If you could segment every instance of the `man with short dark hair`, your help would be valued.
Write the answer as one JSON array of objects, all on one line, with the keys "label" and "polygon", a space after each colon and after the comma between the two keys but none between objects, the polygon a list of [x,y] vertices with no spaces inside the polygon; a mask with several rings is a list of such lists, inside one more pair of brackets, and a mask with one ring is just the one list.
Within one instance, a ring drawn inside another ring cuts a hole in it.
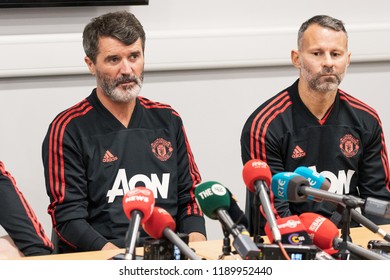
[{"label": "man with short dark hair", "polygon": [[[202,181],[189,144],[180,115],[168,105],[152,101],[138,95],[142,87],[144,75],[144,61],[145,33],[142,26],[133,14],[123,11],[102,15],[93,19],[85,28],[83,34],[83,44],[86,55],[85,60],[91,74],[96,77],[97,86],[86,99],[59,114],[51,123],[43,144],[43,155],[47,192],[50,198],[49,213],[59,240],[59,252],[98,250],[124,247],[124,241],[129,222],[122,209],[122,198],[126,192],[138,186],[144,186],[153,190],[156,200],[156,205],[166,209],[175,219],[177,232],[189,234],[189,241],[206,240],[205,223],[204,218],[194,199],[194,188]],[[147,237],[143,231],[140,237]]]}]

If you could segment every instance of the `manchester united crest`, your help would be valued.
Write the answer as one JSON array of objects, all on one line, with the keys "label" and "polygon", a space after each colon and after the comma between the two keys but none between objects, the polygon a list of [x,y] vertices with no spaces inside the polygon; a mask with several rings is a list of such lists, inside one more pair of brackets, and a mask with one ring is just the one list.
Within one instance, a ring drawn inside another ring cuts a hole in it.
[{"label": "manchester united crest", "polygon": [[171,143],[162,138],[157,138],[151,145],[152,151],[157,158],[162,161],[165,161],[169,159],[172,155],[173,149]]},{"label": "manchester united crest", "polygon": [[356,155],[359,150],[359,140],[355,138],[350,134],[346,134],[345,136],[340,139],[340,148],[343,153],[346,157],[352,157]]}]

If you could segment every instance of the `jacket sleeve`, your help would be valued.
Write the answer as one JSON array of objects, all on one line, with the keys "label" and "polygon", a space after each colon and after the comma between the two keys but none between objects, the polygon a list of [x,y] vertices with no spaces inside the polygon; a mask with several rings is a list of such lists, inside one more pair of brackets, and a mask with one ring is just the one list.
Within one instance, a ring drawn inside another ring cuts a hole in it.
[{"label": "jacket sleeve", "polygon": [[17,247],[25,256],[44,255],[51,254],[53,250],[53,245],[45,233],[43,228],[33,210],[27,201],[25,197],[16,184],[16,181],[9,172],[5,170],[4,164],[0,161],[0,224],[6,231],[14,242]]},{"label": "jacket sleeve", "polygon": [[178,161],[178,200],[177,229],[178,232],[186,233],[197,232],[201,233],[206,236],[205,223],[203,213],[196,203],[195,198],[194,190],[197,184],[201,183],[201,176],[195,161],[181,118],[179,116],[177,125]]},{"label": "jacket sleeve", "polygon": [[48,208],[48,212],[52,219],[53,227],[58,236],[59,240],[75,250],[99,250],[103,247],[107,240],[92,228],[86,220],[88,216],[87,185],[86,174],[81,152],[77,142],[69,127],[68,122],[61,120],[61,114],[51,124],[42,145],[42,154],[46,186],[47,193],[50,199],[50,204]]},{"label": "jacket sleeve", "polygon": [[[358,185],[360,196],[364,199],[371,197],[385,201],[390,201],[390,177],[387,151],[385,143],[384,135],[379,118],[376,114],[376,121],[374,118],[374,123],[369,126],[373,130],[366,129],[373,132],[367,137],[363,137],[365,143],[363,143],[363,155],[361,158],[361,163],[359,166],[359,178]],[[367,215],[365,215],[377,224],[386,224],[390,223],[390,219],[385,219],[382,217]]]}]

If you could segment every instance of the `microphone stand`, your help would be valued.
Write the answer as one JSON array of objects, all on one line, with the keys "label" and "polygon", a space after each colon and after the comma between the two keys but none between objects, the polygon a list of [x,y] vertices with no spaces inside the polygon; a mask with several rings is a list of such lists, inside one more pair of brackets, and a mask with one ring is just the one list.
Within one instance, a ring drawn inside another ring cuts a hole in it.
[{"label": "microphone stand", "polygon": [[358,199],[352,196],[344,196],[343,199],[345,206],[342,213],[342,217],[341,236],[342,240],[339,244],[339,255],[342,260],[348,260],[350,255],[350,253],[348,249],[348,243],[350,236],[350,231],[351,213],[352,209],[353,209],[359,206],[359,202]]},{"label": "microphone stand", "polygon": [[135,260],[136,258],[135,250],[136,246],[137,237],[139,229],[140,222],[143,216],[142,212],[138,211],[139,210],[135,210],[131,213],[131,217],[128,231],[126,232],[125,241],[125,252],[124,259],[127,260]]},{"label": "microphone stand", "polygon": [[223,232],[224,236],[223,241],[222,253],[218,258],[219,260],[223,260],[225,256],[229,256],[230,255],[232,251],[231,250],[231,241],[229,236],[229,232],[223,227]]},{"label": "microphone stand", "polygon": [[347,206],[343,210],[342,214],[342,218],[341,223],[342,221],[341,234],[342,242],[339,243],[339,257],[343,260],[348,260],[350,254],[347,248],[347,243],[350,232],[351,208]]},{"label": "microphone stand", "polygon": [[253,225],[254,231],[253,236],[253,240],[255,243],[256,244],[263,243],[264,241],[262,237],[260,232],[262,216],[260,212],[261,201],[260,201],[258,192],[255,192],[253,203],[254,207]]}]

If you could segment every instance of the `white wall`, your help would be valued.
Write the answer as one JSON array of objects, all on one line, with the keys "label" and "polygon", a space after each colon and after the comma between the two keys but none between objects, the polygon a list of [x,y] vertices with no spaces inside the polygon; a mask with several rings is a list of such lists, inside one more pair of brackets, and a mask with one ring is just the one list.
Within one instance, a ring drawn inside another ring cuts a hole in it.
[{"label": "white wall", "polygon": [[[385,0],[350,4],[346,1],[331,0],[320,6],[312,1],[269,1],[248,0],[244,1],[210,0],[187,1],[177,0],[150,0],[149,5],[129,8],[139,17],[147,32],[146,67],[145,82],[142,95],[154,100],[171,104],[182,115],[193,151],[204,181],[215,180],[225,185],[238,197],[241,207],[245,206],[245,188],[241,176],[242,169],[239,139],[244,121],[255,108],[272,95],[291,84],[297,78],[297,71],[289,64],[289,51],[295,47],[296,33],[300,23],[315,14],[328,14],[344,20],[349,32],[352,55],[352,64],[341,87],[376,108],[381,116],[386,135],[390,138],[390,114],[386,102],[390,72],[390,3]],[[81,43],[81,31],[90,18],[105,12],[129,7],[84,7],[72,8],[3,9],[0,13],[0,158],[13,175],[32,206],[47,232],[51,233],[51,221],[46,211],[48,200],[45,190],[41,154],[41,144],[49,123],[57,113],[86,97],[94,86],[94,79],[88,75],[84,65]],[[206,218],[209,239],[218,239],[222,237],[219,223]]]}]

